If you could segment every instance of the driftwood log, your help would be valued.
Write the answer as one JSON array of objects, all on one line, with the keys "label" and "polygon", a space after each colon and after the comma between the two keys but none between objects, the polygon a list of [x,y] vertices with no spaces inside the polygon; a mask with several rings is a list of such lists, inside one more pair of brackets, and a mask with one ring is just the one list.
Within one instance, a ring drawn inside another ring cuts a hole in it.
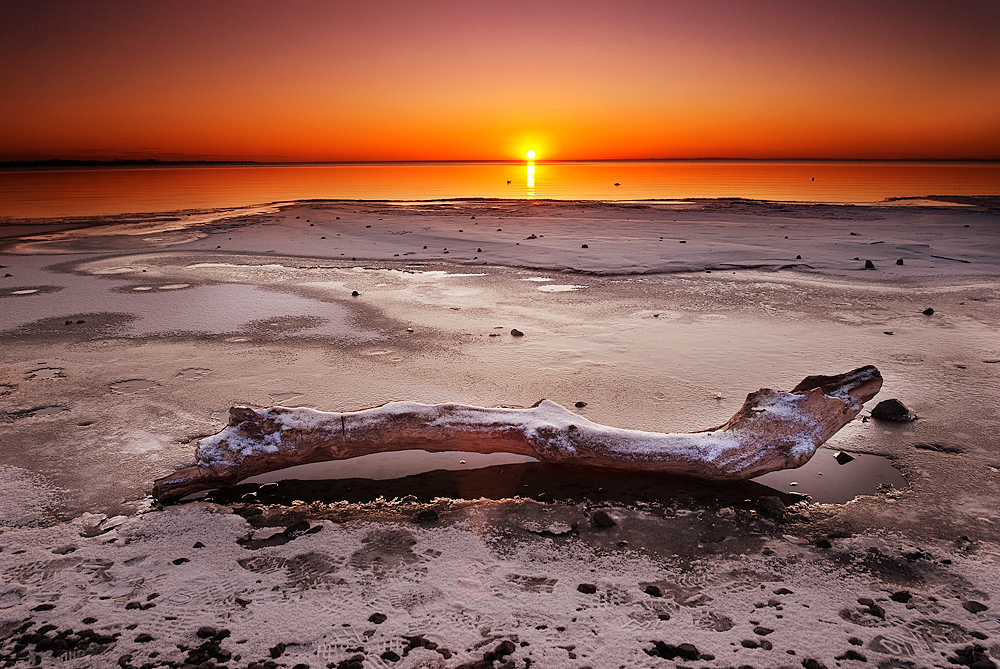
[{"label": "driftwood log", "polygon": [[615,428],[594,423],[547,399],[528,409],[487,408],[455,404],[422,404],[414,402],[393,402],[374,408],[340,413],[301,408],[272,407],[261,410],[237,405],[230,409],[229,425],[217,434],[200,440],[196,452],[197,464],[155,481],[153,495],[162,502],[175,501],[194,492],[231,486],[251,476],[301,464],[346,459],[367,454],[415,449],[488,453],[503,452],[530,456],[544,462],[682,475],[712,480],[746,479],[777,470],[804,465],[818,447],[858,414],[864,403],[876,395],[883,381],[877,368],[868,365],[838,376],[809,376],[787,393],[764,388],[748,395],[741,409],[724,425],[694,433],[658,433]]}]

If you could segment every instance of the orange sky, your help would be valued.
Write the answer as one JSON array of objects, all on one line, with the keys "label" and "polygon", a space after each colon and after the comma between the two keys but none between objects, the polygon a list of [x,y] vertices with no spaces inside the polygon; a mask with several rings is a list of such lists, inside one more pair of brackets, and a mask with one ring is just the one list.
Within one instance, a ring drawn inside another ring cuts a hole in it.
[{"label": "orange sky", "polygon": [[516,159],[534,147],[542,159],[733,157],[886,158],[1000,158],[1000,4],[997,0],[741,1],[478,0],[366,1],[153,0],[0,0],[0,160],[60,157],[97,158],[135,157],[273,160],[381,160]]}]

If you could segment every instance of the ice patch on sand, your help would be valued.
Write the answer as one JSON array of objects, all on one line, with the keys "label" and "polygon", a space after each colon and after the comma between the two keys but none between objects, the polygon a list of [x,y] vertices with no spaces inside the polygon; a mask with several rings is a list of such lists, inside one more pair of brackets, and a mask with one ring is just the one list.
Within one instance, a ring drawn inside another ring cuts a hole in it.
[{"label": "ice patch on sand", "polygon": [[25,527],[39,525],[43,519],[45,509],[56,501],[55,493],[42,485],[38,477],[27,471],[16,467],[0,466],[0,498],[4,499],[0,507],[0,527]]},{"label": "ice patch on sand", "polygon": [[585,285],[553,284],[538,286],[537,290],[544,292],[548,292],[552,293],[557,292],[570,292],[589,287]]}]

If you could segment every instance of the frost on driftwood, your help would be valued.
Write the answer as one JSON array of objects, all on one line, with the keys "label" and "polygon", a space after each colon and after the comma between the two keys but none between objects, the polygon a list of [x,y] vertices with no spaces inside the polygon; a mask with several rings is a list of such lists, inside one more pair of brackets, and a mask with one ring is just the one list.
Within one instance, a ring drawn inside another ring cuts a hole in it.
[{"label": "frost on driftwood", "polygon": [[750,393],[740,410],[722,426],[694,433],[660,433],[614,428],[594,423],[547,399],[528,409],[487,408],[455,404],[422,404],[414,402],[395,402],[369,409],[340,413],[301,408],[270,407],[263,410],[240,406],[230,408],[229,425],[217,434],[200,440],[196,453],[197,464],[155,481],[153,495],[165,503],[198,491],[231,486],[248,477],[296,465],[349,458],[374,453],[421,449],[428,451],[502,452],[531,456],[540,461],[634,471],[657,472],[715,480],[746,479],[777,470],[804,465],[818,447],[858,414],[863,403],[875,396],[883,383],[878,369],[869,365],[838,376],[809,376],[788,392],[763,389]]}]

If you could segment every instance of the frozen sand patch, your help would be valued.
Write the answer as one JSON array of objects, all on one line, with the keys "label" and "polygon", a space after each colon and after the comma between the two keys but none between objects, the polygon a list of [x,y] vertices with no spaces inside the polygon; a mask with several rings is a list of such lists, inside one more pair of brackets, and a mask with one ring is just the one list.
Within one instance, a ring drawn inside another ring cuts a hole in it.
[{"label": "frozen sand patch", "polygon": [[[0,466],[0,494],[4,502],[0,505],[0,528],[27,527],[38,525],[47,518],[47,512],[58,499],[57,493],[44,485],[38,475],[18,467]],[[4,529],[0,529],[0,534],[4,533]],[[1,592],[4,584],[0,584]]]},{"label": "frozen sand patch", "polygon": [[588,286],[584,285],[562,284],[548,284],[546,285],[542,285],[537,288],[538,291],[550,293],[563,292],[573,292],[578,290],[587,288]]}]

